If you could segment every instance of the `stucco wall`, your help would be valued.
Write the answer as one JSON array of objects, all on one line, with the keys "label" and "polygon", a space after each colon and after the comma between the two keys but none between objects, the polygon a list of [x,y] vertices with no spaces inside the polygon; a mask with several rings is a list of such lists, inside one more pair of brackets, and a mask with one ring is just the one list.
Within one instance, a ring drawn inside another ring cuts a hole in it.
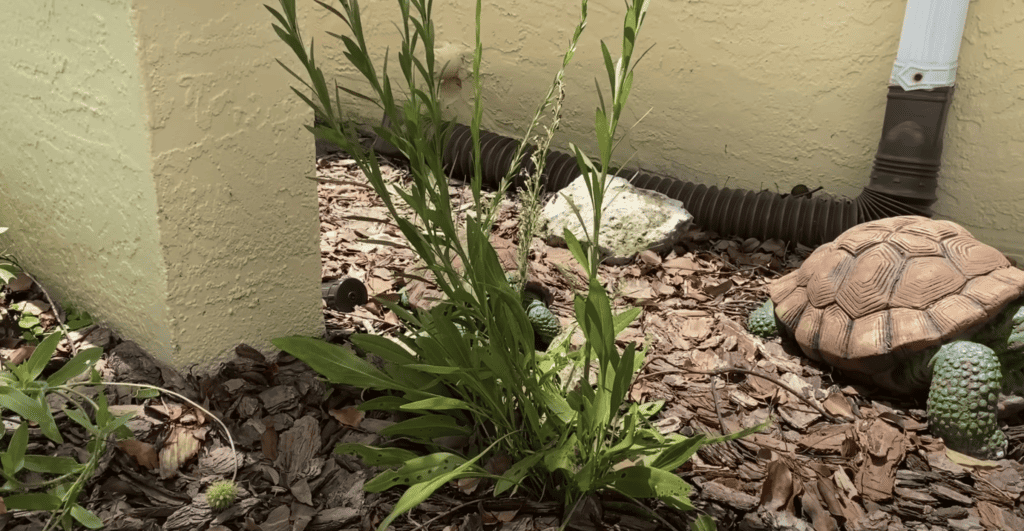
[{"label": "stucco wall", "polygon": [[135,38],[128,11],[122,2],[92,2],[42,6],[16,1],[0,19],[0,140],[0,224],[12,229],[3,235],[6,245],[35,276],[62,297],[117,325],[139,343],[165,349],[172,343],[166,301],[166,268],[156,220],[157,198],[152,181],[149,154],[150,135],[144,120],[145,103],[135,51]]},{"label": "stucco wall", "polygon": [[[713,2],[674,2],[653,0],[638,48],[654,46],[638,66],[624,127],[650,111],[622,145],[619,154],[648,169],[718,186],[786,191],[799,182],[853,198],[867,182],[881,130],[889,75],[897,52],[905,1],[834,2],[798,0],[724,0]],[[1024,165],[1024,106],[1018,95],[1024,86],[1024,42],[1014,21],[1024,16],[1024,0],[971,3],[961,52],[957,88],[947,128],[936,216],[961,222],[981,238],[1024,261],[1024,245],[1017,233],[1024,224],[1024,183],[1017,170]],[[554,74],[578,17],[578,3],[549,0],[485,0],[483,22],[484,128],[508,135],[520,133]],[[617,55],[623,4],[615,0],[592,0],[586,31],[569,72],[563,134],[556,138],[556,147],[564,148],[571,140],[593,153],[594,78],[606,82],[599,44],[602,38]],[[434,12],[440,40],[450,49],[472,50],[474,34],[473,2],[438,0]],[[342,80],[358,83],[335,41],[322,30],[345,31],[338,21],[313,5],[306,20],[306,37],[315,36],[325,69],[329,64]],[[391,2],[370,2],[363,8],[371,45],[382,54],[386,46],[397,49]],[[467,124],[473,88],[465,82],[460,89],[448,83],[448,110]],[[356,114],[380,120],[375,110],[358,102],[349,102]]]},{"label": "stucco wall", "polygon": [[321,331],[319,240],[316,183],[308,179],[314,172],[312,138],[302,125],[312,123],[312,113],[290,91],[291,77],[274,60],[280,57],[296,68],[272,30],[270,16],[261,3],[242,0],[189,0],[187,10],[179,2],[137,1],[133,16],[139,36],[139,56],[148,106],[156,191],[160,206],[158,219],[168,271],[168,302],[176,334],[174,359],[192,359],[212,345],[228,349],[241,340],[263,342],[280,335]]},{"label": "stucco wall", "polygon": [[209,364],[240,342],[270,349],[269,339],[286,334],[322,332],[316,184],[313,180],[313,148],[310,135],[301,128],[313,118],[291,92],[289,76],[275,61],[286,49],[275,36],[263,4],[241,0],[91,1],[81,3],[13,4],[0,25],[0,90],[9,100],[0,102],[0,225],[9,225],[13,251],[43,281],[161,359],[174,365]]}]

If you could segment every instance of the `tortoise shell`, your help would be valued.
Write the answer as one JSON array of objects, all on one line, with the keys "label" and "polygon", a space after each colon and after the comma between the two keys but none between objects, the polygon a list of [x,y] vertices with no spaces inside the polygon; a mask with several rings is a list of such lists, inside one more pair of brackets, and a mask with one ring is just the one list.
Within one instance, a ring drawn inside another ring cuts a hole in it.
[{"label": "tortoise shell", "polygon": [[983,325],[1009,303],[1024,294],[1024,271],[1015,268],[1001,252],[974,239],[966,229],[952,222],[905,215],[868,222],[849,229],[832,242],[815,249],[799,269],[775,281],[769,289],[779,319],[808,357],[873,378],[892,369],[900,359],[964,334]]}]

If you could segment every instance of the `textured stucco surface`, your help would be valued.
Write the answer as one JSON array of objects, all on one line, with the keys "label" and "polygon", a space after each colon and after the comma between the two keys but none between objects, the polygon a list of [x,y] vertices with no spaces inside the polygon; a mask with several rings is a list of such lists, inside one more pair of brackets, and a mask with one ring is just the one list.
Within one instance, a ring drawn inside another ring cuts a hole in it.
[{"label": "textured stucco surface", "polygon": [[313,142],[302,126],[312,122],[312,113],[291,93],[289,76],[274,60],[287,50],[270,28],[270,16],[261,3],[242,0],[191,0],[184,4],[149,0],[136,2],[133,18],[138,32],[140,62],[147,99],[155,186],[159,207],[157,215],[167,270],[168,301],[174,349],[170,356],[178,366],[228,351],[240,341],[253,342],[257,348],[269,348],[269,340],[286,334],[322,332],[318,221],[316,183],[306,178],[313,175]]},{"label": "textured stucco surface", "polygon": [[109,0],[74,4],[12,4],[0,25],[0,114],[0,224],[12,226],[12,249],[42,280],[160,358],[178,367],[210,364],[240,342],[270,349],[269,339],[287,334],[322,333],[316,185],[312,180],[314,146],[303,126],[312,116],[291,93],[289,76],[274,60],[286,53],[270,26],[270,17],[260,3],[235,0],[169,2]]},{"label": "textured stucco surface", "polygon": [[[648,169],[718,186],[786,191],[799,182],[853,198],[867,182],[882,125],[888,79],[897,53],[905,1],[724,0],[713,2],[653,2],[638,45],[641,51],[654,46],[636,69],[636,79],[623,125],[628,126],[648,112],[617,153]],[[1024,106],[1019,96],[1024,87],[1024,42],[1018,30],[1024,15],[1024,0],[971,3],[960,57],[957,89],[948,123],[936,215],[962,223],[978,236],[1008,253],[1024,258],[1019,228],[1024,225],[1024,183],[1017,170],[1024,165]],[[578,3],[549,0],[485,0],[483,22],[484,127],[503,134],[520,134],[554,74],[578,17]],[[617,56],[623,3],[615,0],[590,1],[588,25],[568,74],[562,133],[555,144],[563,150],[571,140],[593,154],[594,78],[606,83],[598,40],[604,40]],[[306,6],[306,37],[315,36],[324,69],[358,88],[362,87],[335,41],[322,30],[345,31],[340,22],[315,5]],[[466,67],[474,36],[474,3],[438,0],[434,11],[439,39],[447,52],[466,50]],[[384,48],[398,49],[391,2],[371,2],[363,9],[370,45],[383,57]],[[448,112],[468,124],[472,96],[471,83],[445,83]],[[350,101],[354,114],[380,120],[373,107]]]},{"label": "textured stucco surface", "polygon": [[156,220],[157,199],[152,183],[143,96],[135,53],[134,34],[125,2],[59,3],[53,1],[41,3],[11,2],[0,22],[0,146],[0,225],[12,227],[2,238],[7,247],[59,297],[91,311],[98,318],[115,324],[134,340],[154,348],[168,348],[171,341],[166,300],[166,272]]}]

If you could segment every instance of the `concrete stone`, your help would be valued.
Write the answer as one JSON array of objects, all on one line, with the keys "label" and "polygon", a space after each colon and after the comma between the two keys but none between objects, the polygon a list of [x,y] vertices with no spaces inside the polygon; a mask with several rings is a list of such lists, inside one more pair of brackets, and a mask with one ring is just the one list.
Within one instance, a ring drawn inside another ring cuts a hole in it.
[{"label": "concrete stone", "polygon": [[[599,243],[606,264],[620,264],[628,262],[639,252],[645,250],[661,251],[670,247],[685,233],[692,219],[692,215],[684,209],[682,203],[658,192],[640,189],[633,186],[624,178],[612,177],[605,193]],[[565,246],[564,229],[568,228],[582,242],[593,229],[593,207],[584,179],[581,175],[551,199],[542,210],[538,235],[549,245]],[[574,211],[573,205],[579,209],[579,217]],[[585,224],[579,222],[581,216]]]}]

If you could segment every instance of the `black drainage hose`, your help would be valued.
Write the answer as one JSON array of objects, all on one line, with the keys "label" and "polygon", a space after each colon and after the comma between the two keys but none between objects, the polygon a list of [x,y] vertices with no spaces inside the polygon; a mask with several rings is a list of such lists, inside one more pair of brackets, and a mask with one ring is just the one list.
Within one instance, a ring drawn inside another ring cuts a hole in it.
[{"label": "black drainage hose", "polygon": [[[692,214],[697,225],[725,236],[755,237],[761,239],[777,238],[812,246],[830,241],[853,225],[881,218],[909,214],[932,216],[930,206],[938,199],[935,194],[946,118],[953,91],[952,87],[907,92],[894,85],[889,90],[882,135],[869,183],[856,199],[783,194],[715,187],[642,172],[635,174],[624,173],[635,186],[660,192],[679,201]],[[483,181],[494,188],[511,164],[519,141],[482,130],[480,135]],[[464,179],[472,174],[472,148],[470,127],[456,124],[446,146],[445,163],[452,177]],[[579,175],[575,157],[569,154],[551,151],[547,156],[543,180],[545,191],[552,191],[564,188]],[[534,148],[528,145],[523,165],[528,172],[533,169],[529,156]]]},{"label": "black drainage hose", "polygon": [[[953,86],[907,92],[898,86],[890,86],[881,138],[868,184],[857,198],[813,197],[808,194],[780,194],[764,190],[759,192],[710,186],[643,172],[623,172],[635,186],[660,192],[679,201],[692,214],[697,225],[725,236],[753,237],[763,240],[773,238],[813,246],[830,241],[853,225],[881,218],[903,215],[932,216],[930,207],[935,201],[944,130],[953,92]],[[495,188],[512,163],[518,140],[481,130],[481,161],[484,184]],[[465,180],[473,174],[471,128],[456,123],[446,144],[444,162],[451,177]],[[545,191],[557,191],[569,185],[579,174],[575,156],[549,150],[542,179]],[[387,155],[402,155],[392,146],[375,137],[372,148]],[[527,146],[521,167],[528,173],[534,169],[529,156],[535,147]],[[516,172],[516,187],[522,186],[523,172]]]}]

